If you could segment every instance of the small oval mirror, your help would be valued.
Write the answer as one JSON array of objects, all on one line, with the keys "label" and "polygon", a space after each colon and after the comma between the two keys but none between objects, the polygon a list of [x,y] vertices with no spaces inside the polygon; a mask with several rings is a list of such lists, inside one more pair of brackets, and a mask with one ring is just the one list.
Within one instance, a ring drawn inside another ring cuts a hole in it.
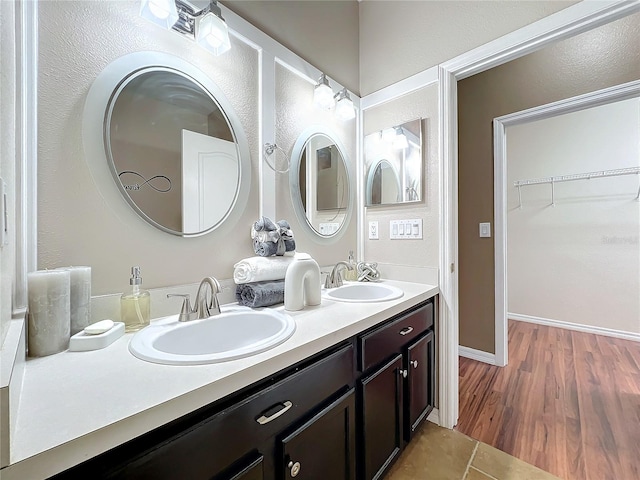
[{"label": "small oval mirror", "polygon": [[377,164],[373,165],[369,170],[366,192],[367,194],[367,205],[377,205],[398,203],[402,201],[402,193],[400,179],[396,170],[392,164],[385,159],[381,159]]},{"label": "small oval mirror", "polygon": [[295,210],[302,223],[306,223],[313,231],[322,237],[331,237],[337,234],[348,220],[351,204],[351,195],[348,170],[344,150],[334,136],[320,129],[310,128],[301,134],[294,147],[292,155],[293,163],[290,173],[291,194]]}]

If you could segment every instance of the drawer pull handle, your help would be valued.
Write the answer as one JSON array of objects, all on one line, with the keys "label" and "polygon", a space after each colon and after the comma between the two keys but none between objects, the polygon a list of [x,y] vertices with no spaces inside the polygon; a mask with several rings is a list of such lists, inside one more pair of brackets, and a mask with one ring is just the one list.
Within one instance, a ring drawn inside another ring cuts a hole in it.
[{"label": "drawer pull handle", "polygon": [[403,378],[407,378],[408,374],[408,371],[404,369],[401,369],[400,368],[399,373]]},{"label": "drawer pull handle", "polygon": [[416,360],[414,360],[410,362],[414,369],[418,367],[418,361]]},{"label": "drawer pull handle", "polygon": [[407,335],[413,331],[414,330],[412,326],[408,326],[400,331],[399,334],[403,336]]},{"label": "drawer pull handle", "polygon": [[263,415],[256,419],[257,422],[262,425],[266,424],[272,421],[282,415],[286,412],[292,407],[292,403],[290,401],[286,401],[282,403],[283,407],[279,410],[273,414],[269,416]]},{"label": "drawer pull handle", "polygon": [[290,461],[288,464],[288,468],[290,468],[290,473],[291,477],[295,477],[300,473],[301,467],[301,463],[297,462]]}]

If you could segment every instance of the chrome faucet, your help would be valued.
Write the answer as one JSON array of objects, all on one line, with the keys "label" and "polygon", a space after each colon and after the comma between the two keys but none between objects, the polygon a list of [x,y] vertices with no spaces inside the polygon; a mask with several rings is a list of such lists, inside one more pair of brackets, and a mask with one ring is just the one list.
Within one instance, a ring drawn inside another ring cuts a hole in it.
[{"label": "chrome faucet", "polygon": [[342,266],[349,270],[350,266],[346,261],[339,261],[334,267],[329,275],[327,275],[325,282],[325,288],[332,288],[339,287],[343,285],[342,276],[341,278],[339,266]]},{"label": "chrome faucet", "polygon": [[[176,296],[185,298],[178,318],[179,322],[184,322],[196,319],[204,319],[221,313],[217,294],[221,292],[221,287],[218,281],[213,277],[205,277],[201,282],[198,289],[193,307],[191,306],[189,294],[167,294],[167,298]],[[209,286],[211,291],[211,298],[207,302],[207,286]]]}]

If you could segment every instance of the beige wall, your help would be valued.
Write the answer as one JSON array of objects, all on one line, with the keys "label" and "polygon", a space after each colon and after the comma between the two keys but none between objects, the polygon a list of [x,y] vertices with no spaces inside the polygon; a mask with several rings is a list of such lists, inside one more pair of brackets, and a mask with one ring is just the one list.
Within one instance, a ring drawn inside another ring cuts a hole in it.
[{"label": "beige wall", "polygon": [[[351,171],[350,187],[352,203],[355,199],[354,191],[355,189],[356,141],[355,119],[344,122],[336,118],[332,111],[322,111],[313,106],[313,85],[282,66],[276,65],[276,144],[281,147],[290,155],[298,137],[305,130],[315,125],[321,125],[333,131],[344,147],[345,161]],[[356,205],[353,205],[354,211],[351,221],[346,227],[345,233],[332,244],[319,243],[316,235],[310,233],[309,228],[298,220],[293,209],[289,184],[289,173],[276,175],[276,220],[285,219],[290,222],[295,235],[297,250],[311,254],[320,265],[328,265],[347,259],[349,250],[355,251],[357,246],[356,223]],[[274,155],[280,155],[283,153],[278,151]]]},{"label": "beige wall", "polygon": [[576,0],[562,1],[451,1],[363,0],[360,4],[360,91],[363,96],[438,64],[574,4]]},{"label": "beige wall", "polygon": [[488,352],[494,352],[494,258],[493,239],[478,238],[478,222],[493,221],[493,165],[492,120],[496,117],[640,78],[640,14],[636,14],[563,41],[516,60],[458,82],[459,128],[459,252],[460,345]]},{"label": "beige wall", "polygon": [[0,248],[0,347],[4,342],[12,312],[12,286],[15,261],[15,176],[16,82],[15,33],[15,2],[0,2],[0,43],[2,47],[2,54],[0,58],[0,175],[4,180],[7,186],[9,233],[10,243]]},{"label": "beige wall", "polygon": [[640,334],[640,202],[635,200],[638,189],[638,175],[633,175],[579,180],[555,184],[555,206],[551,206],[551,189],[549,184],[521,187],[522,207],[518,208],[518,189],[513,186],[513,181],[635,167],[640,167],[640,99],[634,98],[533,122],[507,127],[507,259],[508,313]]},{"label": "beige wall", "polygon": [[334,0],[330,1],[310,0],[299,1],[257,0],[222,0],[221,3],[254,25],[356,94],[359,92],[359,37],[358,2],[354,0]]},{"label": "beige wall", "polygon": [[[39,57],[38,126],[39,130],[38,171],[38,268],[49,268],[66,265],[92,265],[93,294],[117,293],[129,288],[128,281],[131,265],[141,265],[146,288],[194,283],[209,275],[230,279],[234,262],[253,253],[248,233],[249,225],[258,217],[258,103],[258,56],[256,51],[232,37],[232,50],[217,58],[176,34],[159,28],[138,15],[138,1],[104,1],[100,2],[39,2]],[[173,54],[201,68],[225,94],[239,118],[248,139],[252,160],[252,187],[246,210],[235,225],[228,224],[219,232],[193,238],[182,238],[162,232],[134,216],[119,218],[106,200],[102,198],[86,163],[81,132],[84,101],[93,80],[113,60],[129,52],[152,50]]]},{"label": "beige wall", "polygon": [[[395,126],[417,118],[422,118],[423,138],[423,166],[424,172],[423,193],[423,202],[396,206],[367,207],[366,211],[365,226],[370,221],[379,221],[379,240],[365,239],[365,247],[364,256],[365,260],[396,266],[406,266],[415,268],[426,267],[437,269],[439,264],[439,175],[438,84],[432,84],[409,95],[404,96],[376,107],[364,111],[364,135]],[[415,219],[423,219],[423,240],[389,240],[389,220]],[[381,265],[382,274],[387,275],[388,266]]]}]

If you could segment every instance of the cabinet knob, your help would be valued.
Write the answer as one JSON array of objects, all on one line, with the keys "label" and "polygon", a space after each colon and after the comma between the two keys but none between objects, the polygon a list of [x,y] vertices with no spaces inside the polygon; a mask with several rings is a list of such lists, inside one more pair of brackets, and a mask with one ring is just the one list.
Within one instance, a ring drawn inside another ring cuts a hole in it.
[{"label": "cabinet knob", "polygon": [[406,378],[408,375],[408,371],[403,369],[401,369],[400,368],[399,373],[403,378]]},{"label": "cabinet knob", "polygon": [[416,360],[414,360],[410,362],[413,367],[413,368],[417,368],[418,366],[418,361]]},{"label": "cabinet knob", "polygon": [[290,473],[291,477],[295,477],[300,473],[301,467],[300,463],[291,461],[288,464],[288,468],[290,469]]}]

